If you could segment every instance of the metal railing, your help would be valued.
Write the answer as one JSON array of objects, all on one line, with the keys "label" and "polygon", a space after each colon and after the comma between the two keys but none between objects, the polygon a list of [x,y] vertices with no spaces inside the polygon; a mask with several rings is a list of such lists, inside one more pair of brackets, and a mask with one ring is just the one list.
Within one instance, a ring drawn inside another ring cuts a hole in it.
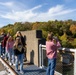
[{"label": "metal railing", "polygon": [[8,74],[13,75],[18,75],[14,69],[2,58],[0,56],[0,60],[3,65],[4,65],[5,69],[8,73]]},{"label": "metal railing", "polygon": [[0,61],[3,65],[5,69],[8,73],[8,74],[13,75],[18,75],[18,73],[16,73],[16,71],[4,60],[5,59],[1,57],[1,42],[0,45]]},{"label": "metal railing", "polygon": [[[40,68],[45,68],[46,66],[44,64],[44,52],[46,49],[46,45],[44,45],[40,44],[39,47],[39,60]],[[58,51],[59,53],[59,51],[64,53],[65,55],[64,51],[73,53],[74,57],[74,61],[71,63],[73,63],[73,67],[74,71],[73,70],[74,73],[70,75],[76,75],[76,49],[63,48],[59,48]],[[60,73],[61,74],[56,74],[59,75],[64,75]],[[59,73],[58,71],[57,73]],[[46,56],[46,55],[45,54],[45,56]],[[68,67],[68,64],[67,65]],[[68,75],[68,74],[67,73],[67,75]]]}]

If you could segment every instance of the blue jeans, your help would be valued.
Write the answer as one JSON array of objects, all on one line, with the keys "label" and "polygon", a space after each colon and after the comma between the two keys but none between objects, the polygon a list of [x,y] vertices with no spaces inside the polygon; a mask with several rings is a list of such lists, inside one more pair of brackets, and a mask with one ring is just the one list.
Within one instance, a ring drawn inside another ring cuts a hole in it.
[{"label": "blue jeans", "polygon": [[3,55],[4,51],[4,47],[1,47],[1,55]]},{"label": "blue jeans", "polygon": [[10,63],[14,64],[15,62],[14,50],[11,48],[10,47],[8,51],[6,51],[6,55],[8,55],[8,59]]},{"label": "blue jeans", "polygon": [[0,57],[2,53],[1,54],[2,50],[1,52],[2,48],[1,50],[1,44],[0,47]]},{"label": "blue jeans", "polygon": [[8,56],[8,51],[6,49],[5,57],[7,60]]},{"label": "blue jeans", "polygon": [[56,58],[52,59],[48,59],[48,65],[46,73],[46,75],[54,75],[55,68],[56,64]]},{"label": "blue jeans", "polygon": [[20,61],[20,71],[23,71],[23,58],[24,58],[23,54],[20,54],[15,57],[16,60],[16,64],[15,69],[18,70],[18,65]]}]

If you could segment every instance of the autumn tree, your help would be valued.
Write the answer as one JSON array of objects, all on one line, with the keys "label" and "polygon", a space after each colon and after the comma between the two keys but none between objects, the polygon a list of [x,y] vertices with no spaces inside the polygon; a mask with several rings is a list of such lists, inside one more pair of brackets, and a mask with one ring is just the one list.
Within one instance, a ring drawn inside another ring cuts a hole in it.
[{"label": "autumn tree", "polygon": [[71,25],[70,28],[71,33],[72,31],[73,36],[76,36],[76,25]]},{"label": "autumn tree", "polygon": [[31,27],[31,23],[27,22],[24,23],[20,22],[16,22],[14,25],[14,32],[16,33],[18,31],[24,31],[29,30],[33,27]]}]

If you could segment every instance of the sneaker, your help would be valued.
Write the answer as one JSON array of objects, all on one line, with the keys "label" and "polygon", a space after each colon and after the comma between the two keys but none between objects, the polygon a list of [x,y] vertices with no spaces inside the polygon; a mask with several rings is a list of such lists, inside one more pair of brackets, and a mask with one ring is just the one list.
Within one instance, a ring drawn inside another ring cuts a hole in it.
[{"label": "sneaker", "polygon": [[21,74],[24,74],[24,71],[20,71]]},{"label": "sneaker", "polygon": [[9,63],[9,65],[12,65],[12,63]]},{"label": "sneaker", "polygon": [[3,52],[3,56],[5,56],[5,54]]},{"label": "sneaker", "polygon": [[4,59],[7,61],[7,58]]},{"label": "sneaker", "polygon": [[1,57],[3,57],[2,54]]},{"label": "sneaker", "polygon": [[13,66],[17,65],[15,64],[14,62]]}]

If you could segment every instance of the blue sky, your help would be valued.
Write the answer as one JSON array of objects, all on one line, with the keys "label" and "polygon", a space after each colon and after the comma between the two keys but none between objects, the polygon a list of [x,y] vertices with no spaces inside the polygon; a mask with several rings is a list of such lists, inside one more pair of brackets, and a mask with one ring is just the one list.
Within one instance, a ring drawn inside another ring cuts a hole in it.
[{"label": "blue sky", "polygon": [[76,20],[76,0],[0,0],[0,27],[2,27],[8,24],[14,24],[16,22],[24,22],[29,21],[27,22],[32,22],[41,21],[39,22],[43,21],[56,20],[56,19],[59,20],[67,20],[69,19]]}]

